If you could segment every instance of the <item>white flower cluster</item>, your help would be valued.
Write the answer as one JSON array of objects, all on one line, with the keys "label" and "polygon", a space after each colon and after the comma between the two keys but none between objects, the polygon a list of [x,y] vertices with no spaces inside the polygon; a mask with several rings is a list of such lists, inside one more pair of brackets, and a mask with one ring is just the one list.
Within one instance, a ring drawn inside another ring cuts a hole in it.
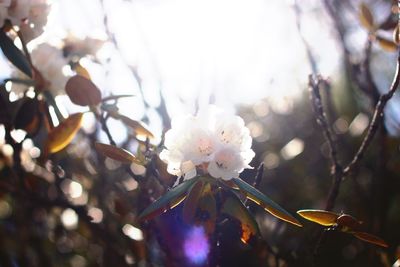
[{"label": "white flower cluster", "polygon": [[20,30],[25,38],[27,42],[35,38],[44,32],[44,27],[47,22],[47,17],[50,10],[50,6],[46,0],[0,0],[0,27],[3,27],[5,20],[9,20],[12,24],[12,25],[19,26]]},{"label": "white flower cluster", "polygon": [[226,113],[211,104],[204,110],[200,110],[197,116],[190,115],[182,116],[173,119],[171,129],[166,132],[164,144],[165,148],[160,154],[160,158],[169,165],[167,169],[170,174],[180,176],[184,176],[184,180],[196,177],[198,169],[209,173],[212,177],[227,180],[237,177],[246,168],[252,168],[248,165],[255,155],[251,148],[252,140],[248,128],[245,127],[244,121],[240,117]]},{"label": "white flower cluster", "polygon": [[[67,59],[63,57],[62,50],[50,45],[46,43],[44,43],[37,46],[31,53],[31,57],[33,65],[34,65],[46,81],[46,86],[44,89],[48,90],[54,95],[64,94],[64,89],[68,78],[63,72],[63,68],[70,68],[68,64]],[[26,86],[15,83],[13,83],[12,89],[16,94],[20,94],[26,90]],[[26,79],[26,75],[18,70],[15,70],[12,77]]]}]

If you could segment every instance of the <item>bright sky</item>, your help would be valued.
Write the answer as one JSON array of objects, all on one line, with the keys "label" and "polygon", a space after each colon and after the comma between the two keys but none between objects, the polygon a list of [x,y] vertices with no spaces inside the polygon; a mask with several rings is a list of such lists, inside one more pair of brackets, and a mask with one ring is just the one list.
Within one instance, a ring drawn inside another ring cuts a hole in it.
[{"label": "bright sky", "polygon": [[[158,105],[158,92],[160,88],[166,99],[168,110],[172,115],[184,111],[193,111],[196,105],[203,105],[211,101],[228,109],[238,104],[251,104],[264,97],[292,97],[301,93],[310,70],[305,56],[304,47],[297,30],[293,2],[288,0],[145,0],[128,1],[116,0],[104,0],[111,30],[115,33],[122,51],[123,59],[109,49],[103,49],[102,54],[113,58],[107,65],[107,73],[97,67],[89,69],[97,73],[93,79],[104,89],[111,90],[115,93],[137,92],[137,86],[124,62],[137,67],[142,77],[146,100],[152,105]],[[61,36],[68,30],[78,36],[98,36],[104,33],[102,13],[98,0],[55,0],[48,29],[48,36]],[[337,49],[322,15],[319,1],[301,1],[303,14],[302,29],[304,35],[314,48],[320,61],[320,71],[325,75],[330,75],[335,72],[339,55],[331,52]],[[122,107],[129,113],[134,105],[130,102]],[[141,107],[139,101],[136,106]]]}]

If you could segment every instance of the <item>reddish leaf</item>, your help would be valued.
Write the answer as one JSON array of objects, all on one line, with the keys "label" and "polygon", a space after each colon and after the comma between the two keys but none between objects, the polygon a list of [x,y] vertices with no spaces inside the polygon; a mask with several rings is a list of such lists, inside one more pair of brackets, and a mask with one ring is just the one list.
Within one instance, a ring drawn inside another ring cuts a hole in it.
[{"label": "reddish leaf", "polygon": [[105,144],[99,143],[95,143],[95,147],[97,151],[105,156],[120,162],[127,164],[133,163],[134,162],[138,164],[142,163],[138,160],[136,158],[133,154],[126,150],[121,148],[116,147],[112,145]]},{"label": "reddish leaf", "polygon": [[94,83],[86,78],[80,75],[75,75],[69,79],[66,85],[65,89],[67,94],[73,103],[83,106],[93,106],[99,104],[101,101],[101,93]]},{"label": "reddish leaf", "polygon": [[382,239],[374,235],[368,233],[362,232],[356,232],[352,234],[359,239],[373,244],[387,248],[390,246]]},{"label": "reddish leaf", "polygon": [[355,231],[358,231],[362,223],[355,218],[354,217],[347,214],[341,214],[337,219],[337,223],[339,226],[348,228]]}]

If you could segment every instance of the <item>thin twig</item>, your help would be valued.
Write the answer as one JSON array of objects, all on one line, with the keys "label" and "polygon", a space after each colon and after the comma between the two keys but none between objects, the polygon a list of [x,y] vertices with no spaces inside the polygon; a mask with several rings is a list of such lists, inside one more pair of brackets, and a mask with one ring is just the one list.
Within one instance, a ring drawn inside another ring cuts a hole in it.
[{"label": "thin twig", "polygon": [[328,122],[326,116],[323,106],[320,93],[320,86],[323,81],[322,77],[319,76],[315,77],[310,74],[309,81],[310,93],[314,111],[317,118],[317,123],[321,126],[324,135],[329,147],[331,164],[331,174],[333,178],[333,183],[328,196],[325,209],[328,210],[332,210],[337,196],[339,192],[340,185],[343,177],[343,169],[337,158],[337,145],[336,141],[333,137],[332,131]]},{"label": "thin twig", "polygon": [[109,141],[111,145],[116,146],[116,143],[112,136],[110,131],[107,125],[106,119],[104,118],[102,114],[99,114],[97,117],[101,125],[102,129],[106,134]]},{"label": "thin twig", "polygon": [[[103,24],[107,35],[109,39],[112,43],[126,66],[130,71],[137,82],[139,91],[142,99],[143,104],[146,110],[150,108],[150,106],[145,99],[144,90],[142,84],[142,79],[138,73],[137,68],[128,63],[125,58],[122,54],[119,43],[109,26],[109,18],[104,4],[104,0],[99,0],[100,5],[103,11]],[[166,129],[170,128],[170,118],[167,111],[165,99],[160,89],[159,93],[160,95],[160,103],[156,110],[159,114],[161,116],[164,128]],[[145,114],[145,119],[147,119],[147,114]]]},{"label": "thin twig", "polygon": [[[263,176],[264,168],[264,164],[262,163],[258,166],[257,170],[254,181],[253,180],[252,186],[257,189],[258,189],[259,186],[261,182]],[[244,204],[250,211],[254,212],[256,205],[253,205],[253,202],[250,202],[250,204],[247,198],[244,202]]]},{"label": "thin twig", "polygon": [[389,91],[385,94],[381,95],[378,102],[375,107],[374,113],[366,135],[363,140],[358,150],[350,163],[346,167],[344,170],[344,175],[350,174],[357,166],[361,160],[364,156],[365,152],[372,141],[382,121],[383,117],[383,112],[386,105],[388,101],[392,98],[396,91],[399,85],[400,81],[400,52],[399,50],[397,61],[396,71]]}]

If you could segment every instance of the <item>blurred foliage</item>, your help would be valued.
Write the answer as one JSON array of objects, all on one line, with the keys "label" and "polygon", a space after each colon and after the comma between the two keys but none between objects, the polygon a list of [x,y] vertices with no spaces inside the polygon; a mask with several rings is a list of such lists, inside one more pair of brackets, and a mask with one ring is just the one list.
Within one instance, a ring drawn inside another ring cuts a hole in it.
[{"label": "blurred foliage", "polygon": [[[314,218],[314,222],[333,227],[329,228],[304,220],[302,230],[265,213],[264,209],[286,221],[297,222],[290,214],[303,209],[323,209],[332,183],[329,147],[316,120],[307,91],[297,98],[262,99],[250,106],[243,106],[238,109],[253,137],[253,148],[256,154],[251,166],[265,166],[256,191],[241,183],[215,185],[200,179],[194,185],[182,184],[184,191],[169,190],[177,179],[168,174],[165,165],[157,156],[163,145],[153,141],[155,136],[144,123],[119,113],[117,104],[120,98],[132,96],[102,96],[86,70],[75,62],[69,62],[76,73],[67,83],[66,92],[72,102],[85,108],[84,112],[64,118],[51,94],[43,88],[43,78],[19,49],[10,40],[5,27],[1,29],[0,47],[8,59],[29,75],[33,69],[33,80],[15,80],[11,82],[37,86],[33,94],[27,89],[21,98],[11,101],[7,79],[0,86],[0,190],[0,266],[250,266],[392,266],[400,256],[400,163],[399,115],[387,106],[385,120],[355,172],[343,180],[335,206],[334,222],[325,224]],[[385,77],[389,76],[386,67],[387,53],[397,49],[399,29],[395,10],[386,17],[377,16],[378,10],[392,7],[390,1],[362,4],[336,0],[325,2],[333,20],[332,26],[343,49],[343,67],[339,77],[331,77],[330,84],[321,93],[324,106],[338,146],[338,157],[341,163],[350,162],[364,137],[380,92],[387,92]],[[208,237],[206,261],[192,262],[184,252],[192,234]],[[358,16],[357,27],[368,33],[365,47],[349,48],[345,40],[347,32],[342,30],[355,26],[347,16],[349,12]],[[112,120],[118,120],[129,135],[117,147],[107,124]],[[390,246],[386,249],[361,241],[374,238],[364,233],[378,235]],[[256,168],[242,172],[241,179],[253,185],[257,175]],[[93,116],[96,122],[91,132],[80,125],[85,116]],[[165,126],[169,125],[165,104],[161,102],[158,112]],[[99,143],[99,135],[105,132],[110,144]],[[145,216],[160,214],[151,220],[138,220],[143,211]],[[290,215],[276,205],[272,199],[287,209]],[[350,219],[340,213],[350,214],[358,219]],[[391,105],[399,105],[399,99],[395,97]],[[205,226],[202,232],[197,229],[198,224]],[[134,69],[132,75],[140,81]]]}]

